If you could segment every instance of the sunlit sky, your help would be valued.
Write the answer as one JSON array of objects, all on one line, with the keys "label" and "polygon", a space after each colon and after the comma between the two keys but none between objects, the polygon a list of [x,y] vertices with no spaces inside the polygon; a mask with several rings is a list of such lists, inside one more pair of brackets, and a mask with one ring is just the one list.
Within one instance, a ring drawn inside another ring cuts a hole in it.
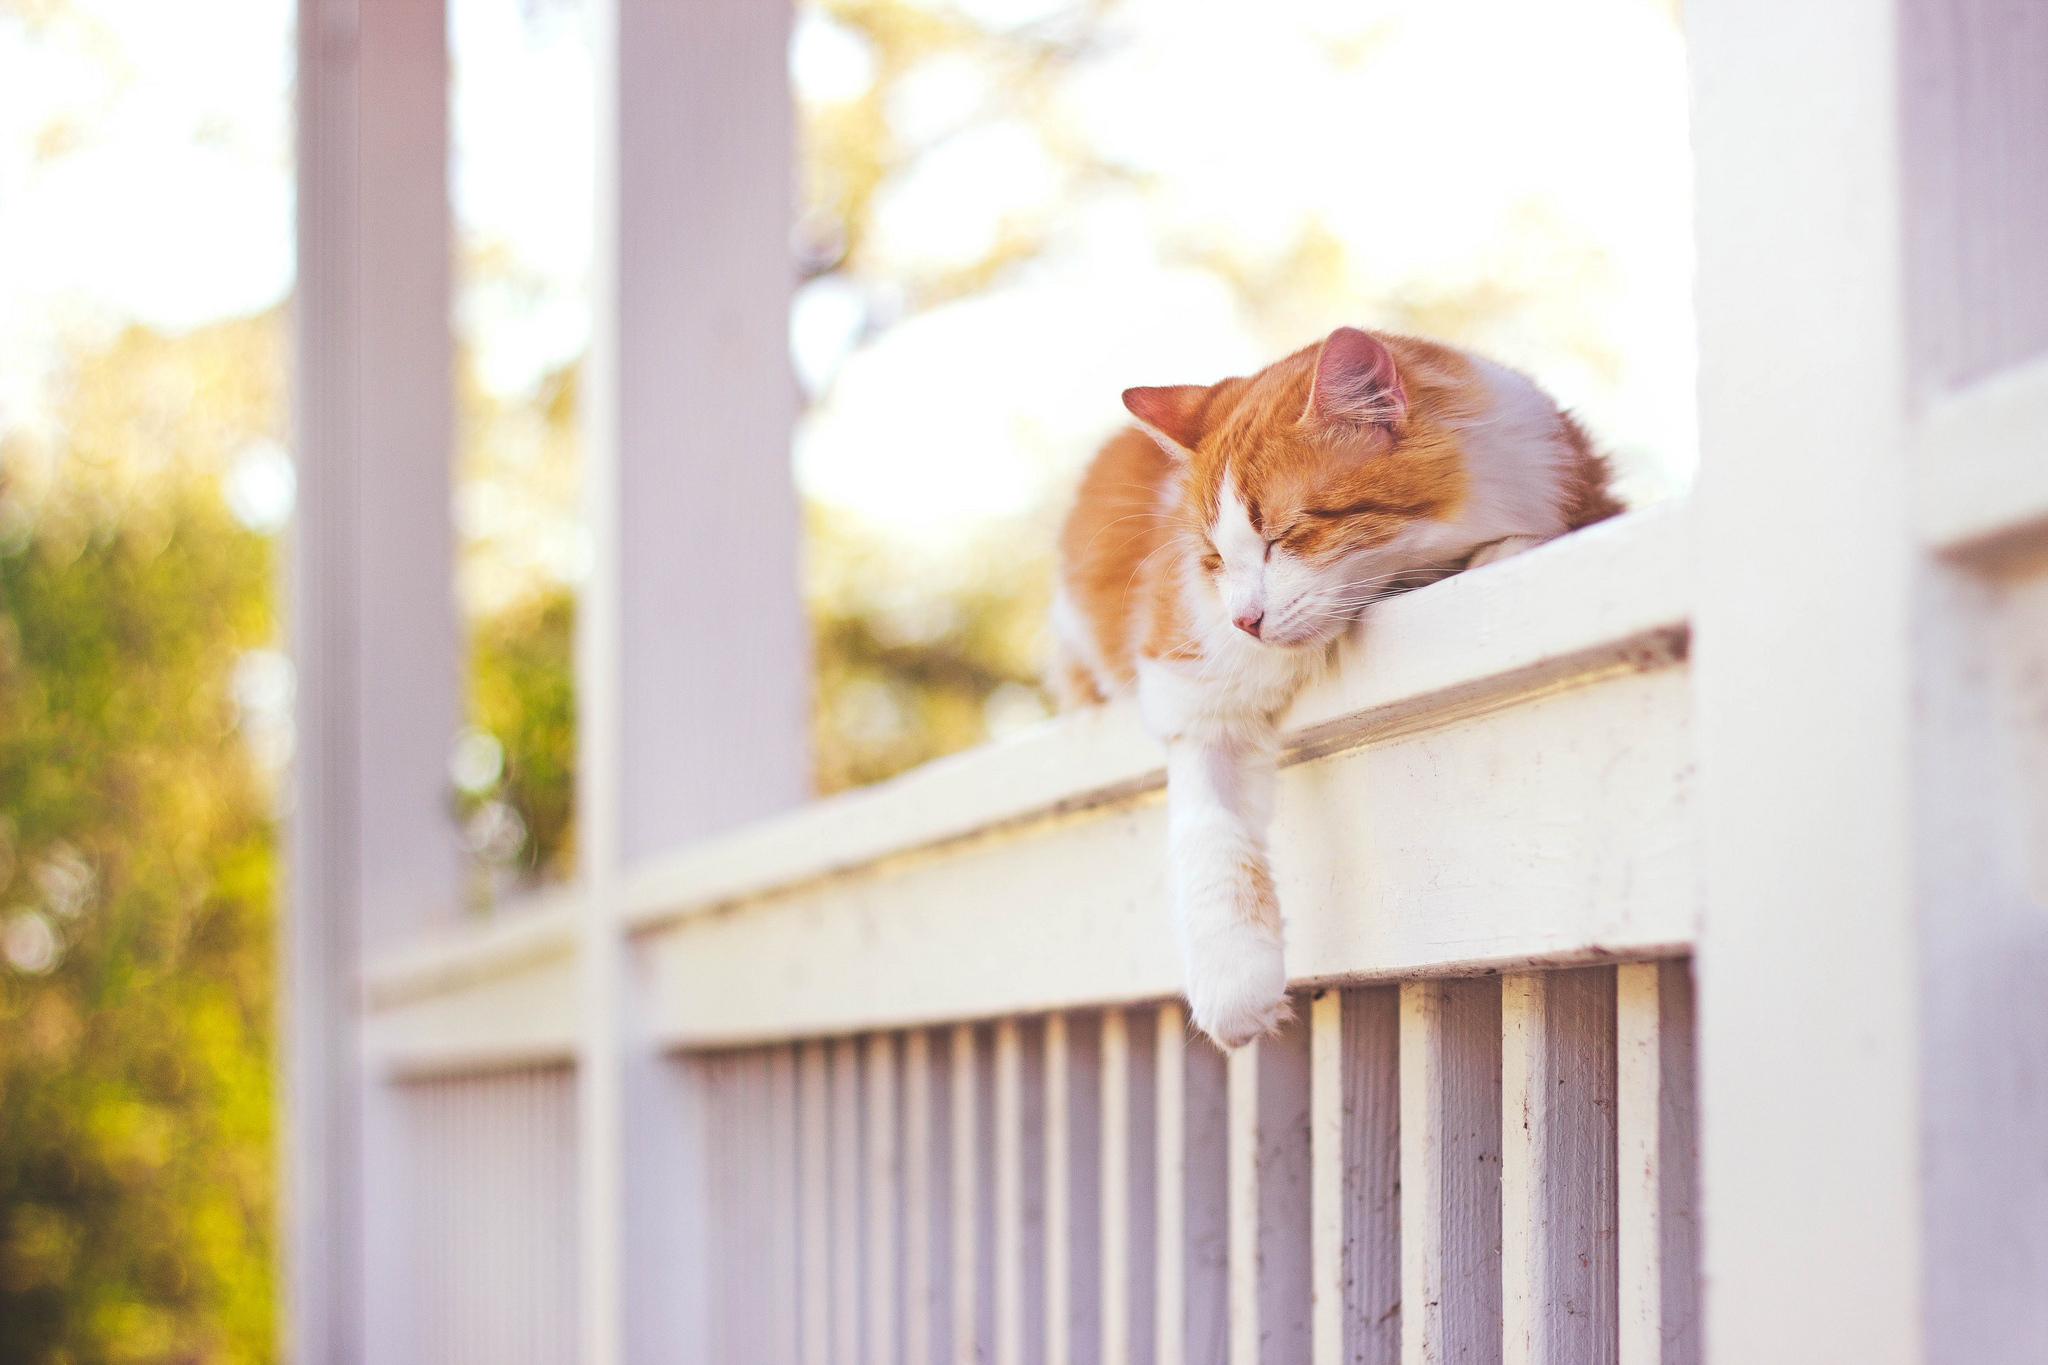
[{"label": "sunlit sky", "polygon": [[[0,421],[34,406],[29,388],[54,354],[58,335],[135,321],[170,332],[259,311],[285,299],[293,280],[291,128],[293,6],[289,0],[207,0],[202,4],[139,0],[68,0],[69,13],[36,34],[0,10]],[[484,337],[496,384],[510,392],[578,353],[588,336],[582,301],[590,256],[591,66],[570,4],[530,0],[453,0],[450,23],[458,67],[451,194],[463,227],[474,237],[506,243],[539,284],[542,306],[510,311],[471,299],[464,324]]]},{"label": "sunlit sky", "polygon": [[[1529,296],[1484,338],[1497,357],[1530,370],[1622,454],[1639,497],[1682,486],[1695,463],[1689,190],[1683,45],[1666,7],[1646,0],[1271,0],[1257,8],[1192,0],[1127,0],[1112,12],[1110,40],[1059,84],[1055,122],[1103,160],[1137,170],[1142,186],[1074,191],[1035,131],[1018,120],[963,120],[980,96],[975,73],[956,58],[933,59],[900,82],[887,111],[901,141],[934,146],[879,193],[865,275],[871,278],[980,255],[1008,222],[1058,214],[1046,252],[996,287],[892,326],[847,353],[867,300],[838,273],[807,284],[794,312],[798,370],[821,396],[798,436],[798,471],[812,496],[872,519],[897,539],[959,544],[984,520],[1016,515],[1059,493],[1096,442],[1123,419],[1116,395],[1128,383],[1204,382],[1253,368],[1341,323],[1393,323],[1374,301],[1460,297],[1493,283]],[[1190,243],[1253,264],[1275,260],[1311,225],[1341,243],[1351,277],[1282,342],[1264,334],[1219,275],[1188,259]],[[800,96],[821,103],[857,97],[874,73],[862,38],[813,10],[798,25],[792,64]]]},{"label": "sunlit sky", "polygon": [[[1686,101],[1681,40],[1659,0],[1127,0],[1112,13],[1116,40],[1061,81],[1056,112],[1095,154],[1140,171],[1144,189],[1077,195],[1030,127],[998,121],[948,133],[979,97],[975,70],[938,61],[906,78],[888,110],[893,129],[933,149],[880,193],[867,274],[815,280],[797,299],[793,359],[817,398],[797,440],[796,469],[807,493],[906,541],[942,546],[1054,496],[1119,414],[1115,395],[1128,383],[1205,381],[1262,364],[1278,352],[1219,278],[1176,251],[1192,240],[1259,261],[1317,221],[1341,242],[1355,277],[1315,327],[1379,320],[1345,313],[1351,299],[1445,295],[1504,278],[1537,298],[1490,342],[1573,405],[1655,485],[1681,486],[1695,463]],[[0,424],[32,420],[56,338],[130,319],[173,330],[265,308],[286,296],[292,278],[289,0],[71,0],[79,19],[37,36],[0,17]],[[457,75],[455,201],[468,240],[498,244],[515,262],[521,287],[470,291],[458,312],[489,386],[511,396],[580,351],[588,333],[590,66],[575,0],[452,0]],[[876,274],[978,255],[1005,219],[1059,216],[1041,257],[985,292],[877,329]],[[804,100],[857,98],[875,74],[859,37],[801,9],[791,71]],[[960,0],[985,25],[1031,23],[1062,7],[1046,0]]]},{"label": "sunlit sky", "polygon": [[37,37],[0,13],[0,423],[34,420],[60,337],[132,320],[171,330],[260,310],[283,298],[292,280],[288,17],[285,0],[211,0],[209,22],[194,23],[194,6],[151,0],[76,0],[74,12]]}]

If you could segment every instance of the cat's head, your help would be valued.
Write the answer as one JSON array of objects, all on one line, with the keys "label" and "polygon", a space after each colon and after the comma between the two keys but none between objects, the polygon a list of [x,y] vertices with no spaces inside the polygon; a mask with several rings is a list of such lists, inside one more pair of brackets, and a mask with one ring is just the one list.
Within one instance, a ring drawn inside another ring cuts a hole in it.
[{"label": "cat's head", "polygon": [[1231,378],[1213,385],[1134,388],[1123,393],[1125,406],[1182,469],[1176,518],[1198,568],[1195,590],[1214,593],[1226,617],[1247,635],[1277,647],[1314,645],[1341,631],[1364,603],[1415,571],[1436,529],[1457,515],[1468,483],[1456,427],[1477,403],[1470,366],[1455,351],[1406,338],[1384,338],[1348,327],[1248,378]]}]

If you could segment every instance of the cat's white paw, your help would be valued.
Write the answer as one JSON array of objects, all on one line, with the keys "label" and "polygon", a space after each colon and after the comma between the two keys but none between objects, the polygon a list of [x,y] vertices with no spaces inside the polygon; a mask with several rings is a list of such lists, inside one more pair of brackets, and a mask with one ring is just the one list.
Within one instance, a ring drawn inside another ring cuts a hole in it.
[{"label": "cat's white paw", "polygon": [[1264,929],[1241,925],[1204,936],[1189,947],[1186,988],[1193,1023],[1225,1049],[1236,1049],[1275,1029],[1290,1016],[1285,994],[1286,981],[1280,936]]}]

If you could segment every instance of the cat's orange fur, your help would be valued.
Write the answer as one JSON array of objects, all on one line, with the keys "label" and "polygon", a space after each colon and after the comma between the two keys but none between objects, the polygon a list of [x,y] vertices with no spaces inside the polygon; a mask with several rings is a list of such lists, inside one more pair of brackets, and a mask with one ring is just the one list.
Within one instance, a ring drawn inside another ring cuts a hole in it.
[{"label": "cat's orange fur", "polygon": [[1090,467],[1060,538],[1058,685],[1071,705],[1136,690],[1148,727],[1167,743],[1175,900],[1195,1021],[1228,1047],[1249,1040],[1284,1016],[1281,925],[1265,851],[1281,712],[1371,598],[1504,556],[1620,511],[1608,488],[1608,469],[1581,429],[1522,376],[1433,341],[1345,329],[1252,375],[1207,385],[1127,390],[1124,401],[1141,425],[1113,437]]},{"label": "cat's orange fur", "polygon": [[[1086,472],[1059,542],[1062,589],[1088,635],[1085,650],[1063,649],[1056,681],[1070,704],[1094,703],[1133,686],[1140,657],[1163,659],[1201,649],[1189,635],[1179,589],[1191,567],[1208,556],[1202,529],[1215,519],[1224,470],[1238,469],[1251,518],[1311,559],[1326,559],[1391,537],[1408,521],[1454,516],[1467,486],[1458,422],[1476,420],[1485,410],[1470,357],[1428,340],[1384,334],[1378,338],[1392,353],[1408,398],[1407,420],[1397,429],[1327,432],[1304,420],[1320,344],[1300,350],[1249,378],[1228,378],[1208,388],[1183,427],[1193,459],[1178,458],[1139,427],[1126,428],[1104,446]],[[1557,490],[1558,530],[1579,529],[1622,510],[1609,491],[1609,467],[1571,416],[1558,412],[1555,433],[1571,449]],[[1366,446],[1364,458],[1332,459],[1332,444]],[[1369,509],[1347,518],[1318,514],[1358,506]]]}]

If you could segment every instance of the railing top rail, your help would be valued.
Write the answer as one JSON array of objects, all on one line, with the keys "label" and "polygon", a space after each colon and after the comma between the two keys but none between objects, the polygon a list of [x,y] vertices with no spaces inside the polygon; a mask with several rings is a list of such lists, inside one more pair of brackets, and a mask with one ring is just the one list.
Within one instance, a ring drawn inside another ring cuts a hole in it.
[{"label": "railing top rail", "polygon": [[[653,861],[627,878],[620,931],[639,935],[663,987],[652,996],[650,1027],[679,1044],[754,1040],[874,1021],[925,1021],[1166,997],[1179,986],[1171,945],[1152,915],[1165,850],[1125,847],[1148,794],[1163,784],[1163,755],[1127,701],[1053,720],[1026,733]],[[1684,946],[1691,907],[1671,901],[1670,846],[1686,842],[1673,739],[1685,708],[1665,689],[1613,692],[1616,715],[1585,728],[1595,711],[1494,741],[1468,738],[1430,758],[1374,761],[1313,800],[1333,806],[1309,826],[1279,833],[1297,881],[1290,964],[1301,981],[1588,960]],[[1483,718],[1552,694],[1673,663],[1686,651],[1691,582],[1688,508],[1680,502],[1645,510],[1379,605],[1289,717],[1289,763],[1361,749],[1391,755],[1425,732],[1508,735]],[[364,974],[364,1005],[411,1038],[408,1055],[467,1058],[492,1028],[565,1048],[570,1036],[542,1020],[539,978],[560,975],[592,906],[576,887],[550,892],[373,964]],[[1076,959],[1032,948],[1045,936],[1094,944]],[[1621,799],[1598,764],[1631,764]],[[771,981],[739,962],[775,962]],[[1437,809],[1425,832],[1403,822]]]},{"label": "railing top rail", "polygon": [[[1300,699],[1289,718],[1290,759],[1329,753],[1398,730],[1439,723],[1526,693],[1611,669],[1655,666],[1682,652],[1690,608],[1690,510],[1682,499],[1635,512],[1476,572],[1459,575],[1378,605],[1342,645],[1335,668]],[[1132,702],[1122,699],[1100,708],[1059,717],[1017,736],[930,764],[876,787],[815,803],[733,834],[650,861],[628,876],[625,914],[630,926],[643,929],[1002,828],[1095,807],[1163,784],[1164,751],[1143,732]]]}]

